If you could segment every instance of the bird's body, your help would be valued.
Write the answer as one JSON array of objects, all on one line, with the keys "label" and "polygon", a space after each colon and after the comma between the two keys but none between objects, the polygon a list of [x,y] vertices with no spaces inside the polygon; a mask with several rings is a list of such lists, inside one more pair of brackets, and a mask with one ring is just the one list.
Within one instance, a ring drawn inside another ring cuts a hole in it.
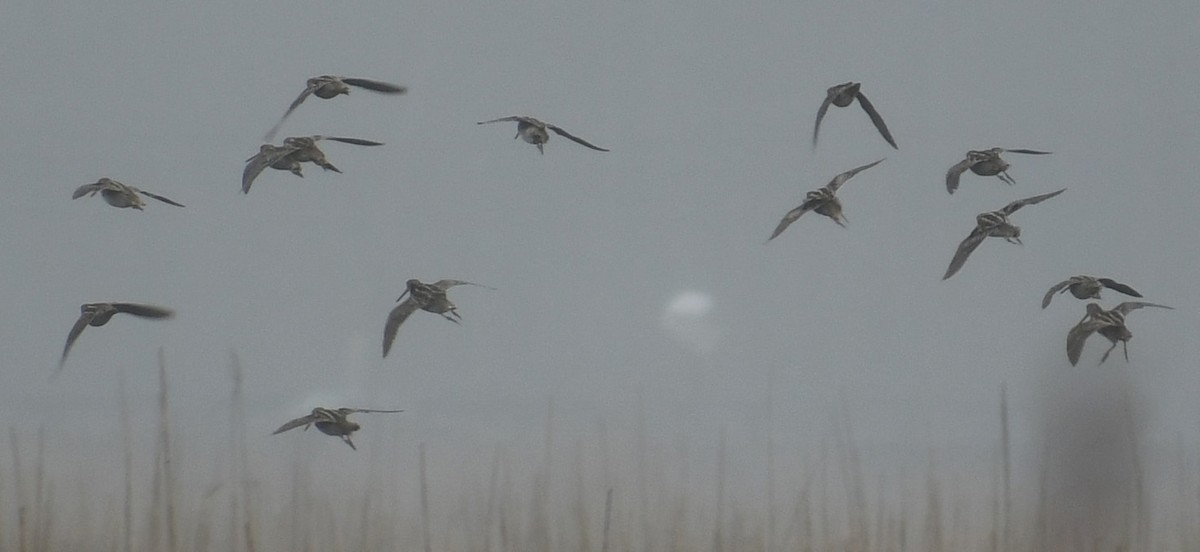
[{"label": "bird's body", "polygon": [[351,435],[362,427],[358,424],[349,420],[348,415],[355,413],[395,413],[404,412],[400,410],[387,410],[344,408],[332,409],[317,407],[308,415],[288,421],[271,434],[278,434],[302,426],[307,430],[310,425],[315,427],[324,434],[338,437],[354,450],[357,450],[351,439]]},{"label": "bird's body", "polygon": [[477,122],[478,125],[500,122],[517,122],[517,133],[513,139],[519,138],[526,142],[534,145],[538,148],[539,152],[544,154],[544,146],[550,138],[550,131],[560,135],[591,149],[604,152],[610,151],[594,145],[565,131],[559,127],[541,121],[532,117],[524,116],[510,116],[487,121]]},{"label": "bird's body", "polygon": [[870,118],[874,125],[883,137],[894,149],[898,149],[897,145],[881,116],[867,98],[860,91],[861,83],[849,82],[837,85],[827,89],[827,96],[820,107],[815,121],[813,136],[813,147],[815,148],[817,144],[820,125],[830,105],[838,107],[848,107],[856,98],[860,105]]},{"label": "bird's body", "polygon": [[1124,302],[1109,310],[1105,310],[1097,303],[1089,303],[1086,308],[1086,315],[1068,332],[1067,343],[1068,359],[1072,365],[1076,365],[1080,357],[1083,345],[1092,333],[1098,333],[1110,341],[1111,345],[1102,356],[1100,363],[1104,362],[1118,343],[1122,344],[1126,361],[1129,361],[1127,345],[1132,335],[1125,322],[1126,315],[1133,310],[1149,307],[1172,309],[1168,306],[1143,302]]},{"label": "bird's body", "polygon": [[459,280],[440,280],[431,284],[423,283],[416,279],[411,279],[406,282],[406,289],[396,301],[400,303],[391,310],[386,321],[383,345],[383,356],[386,357],[394,341],[401,324],[417,309],[437,314],[450,321],[459,324],[461,319],[454,304],[447,298],[446,291],[453,286],[470,285],[492,289],[487,286]]},{"label": "bird's body", "polygon": [[287,137],[281,146],[266,144],[260,145],[260,152],[248,159],[243,171],[242,180],[242,192],[248,193],[254,180],[268,167],[279,170],[285,170],[303,178],[302,163],[311,162],[325,169],[340,173],[339,169],[328,161],[322,150],[317,146],[317,142],[325,140],[363,146],[379,146],[383,143],[363,139],[314,135],[303,137]]},{"label": "bird's body", "polygon": [[1043,297],[1042,308],[1045,309],[1050,303],[1055,294],[1069,292],[1078,299],[1101,299],[1101,290],[1106,287],[1130,296],[1141,298],[1141,294],[1128,286],[1107,278],[1100,278],[1084,275],[1078,275],[1063,281],[1051,287]]},{"label": "bird's body", "polygon": [[351,78],[327,75],[309,78],[306,82],[306,87],[292,103],[276,125],[265,135],[264,140],[270,142],[284,121],[308,96],[313,95],[323,99],[331,99],[341,95],[349,95],[352,86],[380,93],[397,95],[407,92],[406,87],[384,82],[358,78]]},{"label": "bird's body", "polygon": [[1002,238],[1011,243],[1021,244],[1020,238],[1021,230],[1010,222],[1008,217],[1023,206],[1035,204],[1054,197],[1064,192],[1065,188],[1058,191],[1022,199],[1010,203],[1001,210],[977,214],[975,228],[960,244],[943,278],[948,279],[960,270],[972,252],[988,237],[997,237]]},{"label": "bird's body", "polygon": [[1040,155],[1050,154],[1050,152],[1026,149],[1008,149],[996,147],[986,150],[972,150],[967,152],[965,159],[951,167],[946,174],[946,185],[948,192],[952,194],[957,190],[962,173],[968,170],[980,176],[995,176],[1007,184],[1012,185],[1016,183],[1006,171],[1010,166],[1000,155],[1006,152]]},{"label": "bird's body", "polygon": [[768,242],[778,236],[789,226],[807,212],[813,211],[828,217],[840,226],[845,227],[846,220],[842,211],[842,205],[836,195],[838,189],[853,176],[880,163],[885,159],[881,159],[874,162],[858,167],[835,176],[826,186],[807,193],[804,201],[797,207],[788,212],[779,223],[766,242]]},{"label": "bird's body", "polygon": [[112,317],[119,313],[131,314],[139,317],[156,319],[169,318],[174,314],[172,310],[156,306],[143,304],[115,302],[116,303],[99,302],[95,303],[86,303],[80,306],[81,314],[70,331],[63,349],[58,369],[61,370],[73,345],[83,331],[88,326],[98,327],[107,324]]},{"label": "bird's body", "polygon": [[73,192],[72,199],[77,199],[86,195],[94,196],[98,193],[105,202],[112,206],[119,208],[132,208],[136,210],[143,210],[145,203],[140,196],[144,195],[168,204],[180,207],[185,206],[160,195],[153,194],[108,178],[104,177],[94,183],[81,186]]}]

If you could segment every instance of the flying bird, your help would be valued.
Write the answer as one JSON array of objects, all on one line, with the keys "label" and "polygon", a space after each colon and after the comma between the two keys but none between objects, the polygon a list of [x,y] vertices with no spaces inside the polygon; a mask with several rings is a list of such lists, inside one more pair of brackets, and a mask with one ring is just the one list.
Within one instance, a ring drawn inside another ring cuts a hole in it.
[{"label": "flying bird", "polygon": [[511,116],[477,123],[479,125],[501,122],[517,122],[517,133],[513,139],[520,138],[528,143],[536,145],[540,153],[544,154],[543,145],[548,142],[550,136],[548,131],[552,131],[577,143],[597,151],[608,152],[609,150],[594,145],[582,139],[570,134],[561,128],[541,121],[532,117],[522,116]]},{"label": "flying bird", "polygon": [[1000,210],[978,214],[976,218],[976,226],[967,237],[960,244],[942,280],[948,279],[960,270],[973,251],[988,237],[999,237],[1010,243],[1021,244],[1020,237],[1020,228],[1010,223],[1007,217],[1026,205],[1032,205],[1054,197],[1064,192],[1066,188],[1057,191],[1014,201]]},{"label": "flying bird", "polygon": [[124,313],[146,318],[158,319],[169,318],[175,314],[172,310],[157,306],[133,303],[115,303],[99,302],[97,303],[86,303],[80,306],[81,314],[69,332],[62,354],[58,368],[59,372],[63,368],[69,352],[76,340],[87,326],[104,326],[115,314]]},{"label": "flying bird", "polygon": [[808,192],[802,204],[788,212],[779,223],[767,241],[768,242],[778,236],[790,225],[807,212],[814,211],[830,218],[840,226],[845,227],[846,220],[842,211],[842,206],[836,195],[838,188],[857,173],[881,163],[885,158],[837,175],[824,187]]},{"label": "flying bird", "polygon": [[454,304],[447,298],[446,291],[454,286],[471,285],[494,290],[490,287],[465,281],[446,279],[429,284],[423,283],[416,279],[409,279],[406,283],[406,289],[396,301],[400,303],[391,310],[386,321],[383,345],[383,356],[386,357],[394,341],[400,325],[417,309],[437,314],[450,321],[459,324],[461,319]]},{"label": "flying bird", "polygon": [[822,120],[831,104],[838,107],[848,107],[856,98],[874,125],[883,137],[894,149],[899,149],[882,118],[868,99],[860,91],[861,83],[848,82],[830,87],[827,91],[827,96],[818,110],[813,135],[813,147],[816,148],[819,130]]},{"label": "flying bird", "polygon": [[996,147],[986,150],[978,151],[974,150],[968,151],[965,159],[951,167],[946,174],[946,186],[949,193],[953,194],[958,188],[961,174],[969,169],[975,174],[983,176],[995,176],[1011,186],[1016,183],[1006,171],[1011,166],[999,156],[1003,153],[1008,152],[1025,154],[1046,155],[1053,152],[1024,149],[1008,149]]},{"label": "flying bird", "polygon": [[314,425],[321,432],[327,435],[338,437],[354,450],[357,450],[351,439],[351,434],[361,429],[360,425],[347,419],[349,415],[355,413],[395,413],[404,412],[400,410],[386,410],[346,408],[330,409],[317,407],[308,415],[294,419],[284,424],[271,434],[278,434],[302,426],[307,430],[310,425]]},{"label": "flying bird", "polygon": [[1101,299],[1100,293],[1103,288],[1108,288],[1129,296],[1141,298],[1143,296],[1129,286],[1107,278],[1097,278],[1085,275],[1078,275],[1063,281],[1051,287],[1046,293],[1042,302],[1043,310],[1047,307],[1056,293],[1064,293],[1068,291],[1075,297],[1079,299]]},{"label": "flying bird", "polygon": [[153,194],[102,176],[97,182],[81,186],[73,192],[72,199],[77,199],[86,195],[93,196],[98,193],[105,202],[112,206],[120,208],[131,208],[142,211],[145,203],[139,195],[143,195],[174,206],[183,207],[185,206],[160,195]]},{"label": "flying bird", "polygon": [[287,170],[299,177],[303,177],[301,163],[311,162],[325,169],[340,173],[339,169],[326,160],[325,153],[316,146],[317,141],[327,140],[362,146],[379,146],[383,143],[363,139],[314,135],[305,137],[287,137],[281,146],[266,144],[260,145],[260,152],[248,159],[243,171],[242,180],[242,191],[248,194],[253,181],[268,167],[280,170]]},{"label": "flying bird", "polygon": [[292,103],[276,125],[265,135],[264,140],[270,142],[286,118],[302,103],[311,95],[324,99],[331,99],[343,94],[349,95],[351,86],[379,93],[396,95],[403,94],[407,91],[406,87],[390,83],[358,78],[351,78],[327,75],[323,75],[307,79],[306,87]]},{"label": "flying bird", "polygon": [[1112,309],[1106,311],[1097,303],[1092,302],[1087,305],[1087,315],[1069,331],[1067,339],[1067,352],[1070,363],[1076,365],[1080,357],[1083,345],[1091,334],[1098,332],[1110,341],[1111,345],[1101,358],[1099,364],[1103,363],[1118,343],[1122,344],[1126,361],[1129,361],[1127,345],[1128,341],[1132,338],[1132,334],[1125,324],[1125,317],[1130,311],[1145,307],[1152,307],[1172,309],[1168,306],[1143,302],[1123,302]]}]

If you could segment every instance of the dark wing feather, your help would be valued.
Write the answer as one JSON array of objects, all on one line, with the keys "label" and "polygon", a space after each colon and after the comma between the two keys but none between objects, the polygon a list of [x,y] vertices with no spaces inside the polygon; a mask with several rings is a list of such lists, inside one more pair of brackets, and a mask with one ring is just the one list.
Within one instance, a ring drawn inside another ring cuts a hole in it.
[{"label": "dark wing feather", "polygon": [[448,279],[444,279],[431,284],[435,287],[443,291],[448,290],[449,288],[461,285],[470,285],[492,290],[497,289],[491,287],[467,281]]},{"label": "dark wing feather", "polygon": [[1145,302],[1123,302],[1116,306],[1113,310],[1117,311],[1124,315],[1129,313],[1131,311],[1145,307],[1153,307],[1174,310],[1173,307],[1157,304]]},{"label": "dark wing feather", "polygon": [[130,303],[112,303],[111,305],[119,312],[147,318],[169,318],[174,315],[174,311],[161,307],[149,305]]},{"label": "dark wing feather", "polygon": [[318,140],[322,139],[355,145],[366,146],[380,146],[385,144],[379,142],[362,139],[340,137],[318,136],[314,136],[313,138]]},{"label": "dark wing feather", "polygon": [[885,139],[894,149],[899,149],[882,118],[869,101],[860,91],[856,96],[861,106],[868,115],[877,129]]},{"label": "dark wing feather", "polygon": [[1005,152],[1008,152],[1024,154],[1034,154],[1041,155],[1050,154],[1053,152],[1025,149],[1004,149]]},{"label": "dark wing feather", "polygon": [[358,78],[344,78],[340,80],[345,84],[380,93],[391,94],[401,94],[406,93],[407,87],[389,83]]},{"label": "dark wing feather", "polygon": [[1051,287],[1044,297],[1042,303],[1042,309],[1047,308],[1051,301],[1054,294],[1062,290],[1072,283],[1072,279],[1067,279]]},{"label": "dark wing feather", "polygon": [[392,410],[370,409],[346,409],[353,413],[399,413],[404,411],[402,410]]},{"label": "dark wing feather", "polygon": [[295,149],[284,148],[280,147],[266,152],[262,151],[247,160],[247,164],[244,168],[242,179],[242,192],[248,194],[253,181],[267,168],[280,159],[292,153]]},{"label": "dark wing feather", "polygon": [[271,142],[274,136],[287,117],[317,89],[320,85],[314,85],[306,86],[305,90],[293,101],[280,119],[268,132],[264,137],[264,141]]},{"label": "dark wing feather", "polygon": [[395,307],[389,314],[385,326],[385,333],[383,343],[383,357],[386,357],[396,337],[400,325],[414,312],[419,308],[417,302],[410,297]]},{"label": "dark wing feather", "polygon": [[950,168],[946,174],[946,186],[949,193],[952,194],[956,191],[959,186],[960,178],[963,173],[971,167],[972,163],[970,159],[964,159]]},{"label": "dark wing feather", "polygon": [[69,351],[82,332],[89,324],[94,316],[94,312],[82,312],[70,331],[67,338],[58,367],[59,372],[63,368]]},{"label": "dark wing feather", "polygon": [[960,270],[970,255],[983,241],[988,236],[985,232],[976,227],[960,244],[942,280],[948,279]]},{"label": "dark wing feather", "polygon": [[1141,298],[1142,295],[1129,286],[1107,278],[1099,278],[1098,280],[1103,286],[1129,296]]},{"label": "dark wing feather", "polygon": [[1011,202],[1000,211],[1006,215],[1010,215],[1021,208],[1028,205],[1032,205],[1054,197],[1064,192],[1067,188],[1064,188],[1057,191],[1045,194],[1030,197]]},{"label": "dark wing feather", "polygon": [[558,134],[586,147],[599,151],[607,152],[610,150],[599,147],[592,144],[567,132],[559,127],[547,124],[546,127]]},{"label": "dark wing feather", "polygon": [[827,93],[827,96],[820,107],[817,114],[814,127],[812,142],[814,148],[816,147],[818,139],[819,127],[828,109],[832,102],[833,95]]},{"label": "dark wing feather", "polygon": [[176,206],[181,207],[186,207],[182,204],[181,204],[162,196],[148,192],[138,190],[138,192],[142,194],[162,202]]}]

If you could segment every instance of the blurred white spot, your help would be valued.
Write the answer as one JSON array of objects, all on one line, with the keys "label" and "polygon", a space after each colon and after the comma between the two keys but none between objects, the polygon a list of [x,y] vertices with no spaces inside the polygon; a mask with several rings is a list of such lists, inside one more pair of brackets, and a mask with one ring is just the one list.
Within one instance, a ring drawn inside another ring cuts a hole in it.
[{"label": "blurred white spot", "polygon": [[707,293],[685,289],[675,294],[664,309],[661,320],[664,329],[690,350],[698,354],[705,355],[711,354],[718,346],[721,333],[711,314],[714,304],[712,297]]}]

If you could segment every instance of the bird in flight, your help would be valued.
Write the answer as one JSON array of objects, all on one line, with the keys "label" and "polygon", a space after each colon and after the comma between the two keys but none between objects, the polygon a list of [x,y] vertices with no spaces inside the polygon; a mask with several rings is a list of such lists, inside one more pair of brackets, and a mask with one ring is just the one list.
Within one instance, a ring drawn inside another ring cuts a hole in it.
[{"label": "bird in flight", "polygon": [[316,145],[317,141],[327,140],[362,146],[379,146],[383,143],[363,139],[314,135],[305,137],[287,137],[281,146],[262,144],[258,153],[247,160],[242,177],[242,191],[248,194],[253,181],[268,167],[280,170],[286,170],[303,178],[301,162],[311,162],[325,169],[341,173],[337,167],[328,162],[323,152]]},{"label": "bird in flight", "polygon": [[882,136],[894,149],[899,149],[895,141],[882,118],[868,99],[860,91],[861,83],[849,82],[830,87],[827,91],[827,96],[818,110],[813,135],[813,147],[816,147],[821,123],[830,105],[841,107],[847,107],[856,99],[870,118],[872,122]]},{"label": "bird in flight", "polygon": [[779,223],[767,241],[768,242],[778,236],[790,225],[807,212],[814,211],[830,218],[840,226],[845,227],[846,220],[842,211],[842,206],[836,195],[838,188],[856,174],[881,163],[885,158],[847,171],[836,176],[825,186],[807,193],[804,201],[797,207],[788,212]]},{"label": "bird in flight", "polygon": [[318,430],[327,435],[338,437],[355,451],[357,449],[351,439],[351,435],[362,427],[358,424],[347,419],[349,415],[355,413],[395,413],[404,412],[400,410],[386,410],[346,408],[331,409],[316,407],[308,415],[291,420],[279,427],[272,434],[278,434],[302,426],[307,430],[310,425],[314,425]]},{"label": "bird in flight", "polygon": [[1016,183],[1006,171],[1011,166],[999,156],[1003,153],[1008,152],[1025,154],[1046,155],[1053,152],[1024,149],[1008,149],[996,147],[986,150],[972,150],[967,152],[966,158],[953,166],[946,172],[946,186],[949,193],[953,194],[959,186],[960,176],[968,169],[977,175],[986,176],[995,176],[1011,186]]},{"label": "bird in flight", "polygon": [[77,199],[86,195],[93,196],[98,193],[105,202],[112,206],[120,208],[131,208],[142,211],[146,203],[140,198],[140,194],[174,206],[183,207],[185,206],[160,195],[153,194],[102,176],[97,182],[81,186],[73,192],[72,199]]},{"label": "bird in flight", "polygon": [[1011,243],[1020,244],[1020,228],[1009,221],[1008,217],[1018,210],[1027,205],[1032,205],[1054,197],[1064,192],[1066,188],[1057,191],[1014,201],[1000,210],[978,214],[976,218],[976,226],[967,237],[960,244],[942,280],[948,279],[960,270],[973,251],[988,237],[997,237],[1002,238]]},{"label": "bird in flight", "polygon": [[550,136],[548,131],[552,131],[579,144],[597,151],[608,152],[609,150],[594,145],[569,133],[561,128],[541,121],[532,117],[522,116],[511,116],[477,123],[481,125],[499,122],[517,122],[517,133],[513,139],[520,138],[526,142],[534,145],[538,148],[539,152],[544,154],[543,146],[548,142]]},{"label": "bird in flight", "polygon": [[1129,361],[1127,343],[1132,338],[1132,334],[1125,324],[1125,317],[1131,311],[1145,307],[1172,309],[1168,306],[1143,302],[1123,302],[1107,312],[1097,302],[1087,304],[1087,315],[1069,331],[1067,339],[1067,352],[1070,363],[1076,365],[1080,357],[1083,345],[1091,334],[1098,332],[1110,341],[1111,345],[1101,358],[1099,364],[1103,363],[1118,343],[1123,345],[1125,360]]},{"label": "bird in flight", "polygon": [[406,283],[406,289],[396,301],[400,303],[392,309],[386,320],[383,344],[383,356],[386,357],[394,341],[400,326],[411,314],[418,310],[423,310],[440,315],[450,321],[460,325],[461,317],[458,313],[455,305],[446,297],[446,290],[461,285],[471,285],[493,290],[494,288],[466,281],[446,279],[429,284],[423,283],[416,279],[409,279]]},{"label": "bird in flight", "polygon": [[343,94],[348,96],[351,86],[379,93],[396,95],[403,94],[407,91],[407,87],[389,83],[359,78],[351,78],[328,75],[323,75],[309,78],[306,83],[306,87],[290,105],[285,113],[276,124],[264,137],[264,141],[271,142],[279,128],[287,117],[312,94],[323,99],[331,99]]},{"label": "bird in flight", "polygon": [[1085,275],[1077,275],[1052,286],[1045,294],[1041,305],[1044,310],[1050,303],[1055,294],[1069,292],[1078,299],[1101,299],[1100,293],[1103,288],[1108,288],[1129,296],[1140,298],[1143,296],[1129,286],[1107,278],[1097,278]]},{"label": "bird in flight", "polygon": [[69,332],[58,367],[59,372],[63,368],[69,352],[77,339],[87,326],[104,326],[115,314],[124,313],[146,318],[157,319],[170,318],[175,314],[172,310],[156,306],[136,303],[110,302],[98,302],[96,303],[86,303],[80,306],[81,314]]}]

